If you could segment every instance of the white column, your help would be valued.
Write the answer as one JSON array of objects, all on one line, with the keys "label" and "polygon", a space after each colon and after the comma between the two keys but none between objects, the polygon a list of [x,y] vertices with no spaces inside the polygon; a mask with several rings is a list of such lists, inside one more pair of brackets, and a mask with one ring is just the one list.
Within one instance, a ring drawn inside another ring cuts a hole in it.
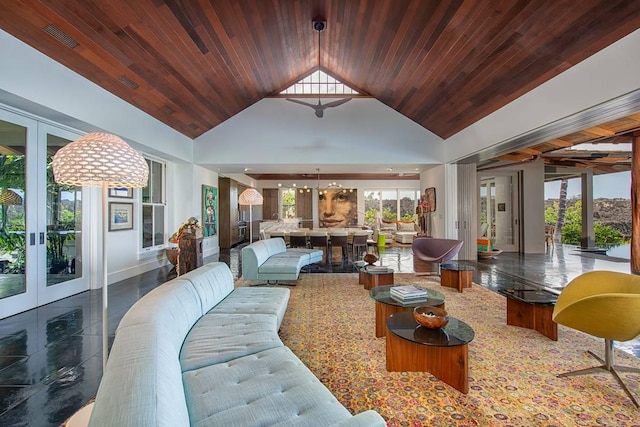
[{"label": "white column", "polygon": [[593,227],[593,173],[590,168],[589,170],[581,174],[582,212],[582,230],[580,244],[581,242],[581,248],[591,248],[595,247],[595,235]]}]

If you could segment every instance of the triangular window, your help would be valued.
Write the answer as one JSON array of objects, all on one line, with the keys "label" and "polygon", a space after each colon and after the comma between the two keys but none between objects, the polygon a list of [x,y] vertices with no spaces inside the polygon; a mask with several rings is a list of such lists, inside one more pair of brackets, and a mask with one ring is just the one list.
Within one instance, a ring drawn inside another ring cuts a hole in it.
[{"label": "triangular window", "polygon": [[284,90],[280,92],[280,94],[289,95],[295,94],[316,95],[330,95],[334,94],[339,95],[346,95],[357,94],[359,93],[346,85],[320,70],[317,70],[306,77]]}]

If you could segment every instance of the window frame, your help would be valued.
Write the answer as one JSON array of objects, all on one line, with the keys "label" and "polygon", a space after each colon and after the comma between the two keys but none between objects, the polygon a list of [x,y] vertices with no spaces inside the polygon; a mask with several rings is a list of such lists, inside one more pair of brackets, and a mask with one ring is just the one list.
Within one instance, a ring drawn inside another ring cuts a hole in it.
[{"label": "window frame", "polygon": [[[138,246],[141,253],[145,253],[156,252],[168,247],[167,238],[168,240],[167,228],[168,220],[167,191],[167,165],[166,161],[147,155],[143,154],[143,157],[149,166],[149,174],[147,186],[138,190],[138,198],[140,205],[138,212],[140,228],[139,237],[140,241]],[[152,206],[152,232],[153,236],[157,235],[155,218],[156,214],[156,207],[162,207],[163,212],[162,227],[162,239],[161,243],[151,242],[156,244],[144,247],[144,228],[145,224],[144,219],[144,213],[145,207]],[[152,199],[154,192],[153,184],[154,164],[160,165],[162,173],[160,194],[161,202],[152,202],[154,201],[145,202],[143,198],[144,189],[150,186],[149,193],[149,198]]]}]

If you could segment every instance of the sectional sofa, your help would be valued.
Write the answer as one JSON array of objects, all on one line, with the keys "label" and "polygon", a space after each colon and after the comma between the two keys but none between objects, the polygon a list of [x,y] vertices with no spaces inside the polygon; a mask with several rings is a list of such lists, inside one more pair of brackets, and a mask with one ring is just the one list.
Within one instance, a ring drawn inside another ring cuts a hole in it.
[{"label": "sectional sofa", "polygon": [[322,261],[324,253],[320,250],[301,248],[287,248],[284,239],[279,237],[275,237],[255,242],[242,248],[242,275],[243,279],[252,281],[261,280],[269,282],[276,282],[280,280],[297,280],[301,270],[304,266]]},{"label": "sectional sofa", "polygon": [[284,288],[244,287],[235,288],[230,270],[225,263],[211,263],[190,272],[160,286],[141,298],[125,315],[120,322],[92,411],[89,425],[93,427],[170,426],[341,426],[386,426],[385,420],[372,409],[353,416],[293,353],[279,340],[278,331],[285,314],[290,291]]}]

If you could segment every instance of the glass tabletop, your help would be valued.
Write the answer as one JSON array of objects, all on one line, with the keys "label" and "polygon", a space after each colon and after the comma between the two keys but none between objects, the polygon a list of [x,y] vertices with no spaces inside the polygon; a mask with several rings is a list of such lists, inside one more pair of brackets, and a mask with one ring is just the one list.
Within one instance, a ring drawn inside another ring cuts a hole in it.
[{"label": "glass tabletop", "polygon": [[387,285],[374,287],[369,291],[370,297],[376,301],[381,303],[403,307],[414,307],[424,305],[439,306],[445,302],[445,298],[443,294],[437,291],[419,286],[418,287],[427,290],[427,297],[408,301],[401,301],[392,297],[390,293],[391,288],[395,286],[403,286],[403,284],[395,284],[393,285]]},{"label": "glass tabletop", "polygon": [[450,347],[468,344],[474,339],[475,333],[473,329],[466,323],[456,318],[449,317],[449,322],[444,328],[438,329],[430,329],[419,325],[415,320],[412,312],[400,312],[392,315],[386,320],[387,330],[397,336],[412,342],[429,346],[446,347]]},{"label": "glass tabletop", "polygon": [[372,266],[375,268],[371,268],[370,269],[368,265],[364,265],[361,267],[361,271],[365,273],[370,275],[387,274],[391,274],[395,271],[394,270],[390,268],[381,266]]},{"label": "glass tabletop", "polygon": [[457,263],[446,263],[448,264],[443,264],[441,265],[441,269],[453,271],[476,271],[475,267],[469,265]]},{"label": "glass tabletop", "polygon": [[510,289],[500,292],[507,297],[510,298],[527,303],[533,304],[550,305],[554,305],[557,300],[557,295],[542,290],[528,289]]}]

